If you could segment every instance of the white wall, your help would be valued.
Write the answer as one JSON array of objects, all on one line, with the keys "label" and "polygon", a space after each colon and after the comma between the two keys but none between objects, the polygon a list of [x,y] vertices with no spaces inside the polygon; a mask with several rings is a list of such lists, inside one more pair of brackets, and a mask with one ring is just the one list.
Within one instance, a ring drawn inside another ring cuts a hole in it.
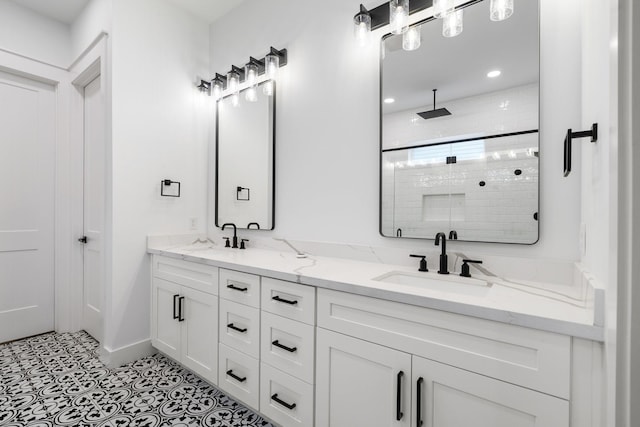
[{"label": "white wall", "polygon": [[31,10],[7,1],[0,1],[0,48],[59,67],[65,68],[71,63],[71,41],[70,29],[68,25],[41,15]]},{"label": "white wall", "polygon": [[[114,0],[113,4],[112,65],[113,96],[112,175],[113,218],[112,273],[111,284],[107,286],[107,307],[104,346],[113,350],[149,338],[149,318],[150,296],[149,258],[146,254],[146,238],[148,234],[189,232],[190,217],[199,223],[199,231],[204,231],[206,212],[207,150],[208,128],[212,115],[211,103],[195,89],[196,78],[208,76],[208,24],[162,0]],[[160,181],[166,178],[182,182],[181,198],[160,197]]]},{"label": "white wall", "polygon": [[[374,44],[362,50],[353,39],[352,18],[360,4],[355,0],[316,0],[303,2],[292,0],[275,0],[267,2],[245,2],[211,27],[211,73],[228,71],[231,64],[242,65],[252,56],[265,55],[270,45],[289,48],[289,64],[283,68],[277,96],[276,175],[276,205],[275,230],[271,232],[243,232],[248,236],[278,236],[292,239],[407,248],[426,245],[421,241],[385,239],[379,235],[379,98],[378,47]],[[580,194],[579,171],[567,179],[562,178],[562,142],[567,128],[580,126],[580,17],[573,13],[578,0],[562,1],[542,0],[541,79],[541,234],[539,243],[532,246],[453,243],[452,250],[469,250],[474,256],[497,255],[577,260],[580,213]],[[209,220],[209,232],[216,240],[221,235]],[[377,2],[369,1],[365,6],[376,6]]]},{"label": "white wall", "polygon": [[71,58],[74,60],[85,51],[101,32],[111,33],[112,4],[112,0],[91,0],[72,24],[70,28],[71,38]]}]

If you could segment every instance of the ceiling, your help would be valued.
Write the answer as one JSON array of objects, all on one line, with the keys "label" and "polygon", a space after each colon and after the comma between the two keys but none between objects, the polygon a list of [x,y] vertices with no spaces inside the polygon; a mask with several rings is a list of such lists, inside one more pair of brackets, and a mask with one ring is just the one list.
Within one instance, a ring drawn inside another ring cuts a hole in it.
[{"label": "ceiling", "polygon": [[[90,0],[8,0],[14,3],[22,6],[63,23],[70,24],[75,20]],[[173,4],[198,16],[210,23],[216,20],[241,4],[245,0],[166,0]]]}]

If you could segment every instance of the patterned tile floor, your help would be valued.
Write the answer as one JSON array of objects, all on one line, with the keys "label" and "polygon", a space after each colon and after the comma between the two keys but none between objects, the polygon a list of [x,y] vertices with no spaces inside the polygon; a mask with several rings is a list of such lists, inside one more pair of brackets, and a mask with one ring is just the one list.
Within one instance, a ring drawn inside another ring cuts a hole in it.
[{"label": "patterned tile floor", "polygon": [[274,427],[270,423],[164,356],[154,355],[116,369],[107,369],[97,358],[98,343],[85,332],[59,334],[51,333],[0,345],[0,426],[129,426],[152,427],[157,426]]}]

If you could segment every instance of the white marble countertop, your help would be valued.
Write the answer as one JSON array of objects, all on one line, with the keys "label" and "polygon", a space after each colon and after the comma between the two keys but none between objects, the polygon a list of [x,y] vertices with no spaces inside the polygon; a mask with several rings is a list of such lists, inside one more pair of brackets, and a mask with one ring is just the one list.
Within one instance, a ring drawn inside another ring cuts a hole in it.
[{"label": "white marble countertop", "polygon": [[[253,248],[242,250],[213,246],[207,242],[185,245],[155,242],[149,242],[148,253],[196,262],[302,284],[341,291],[445,311],[598,341],[604,340],[604,328],[594,324],[596,309],[602,303],[601,298],[594,298],[593,289],[582,289],[574,287],[559,289],[538,283],[520,281],[471,273],[474,279],[466,279],[452,274],[448,276],[438,275],[433,268],[427,273],[418,273],[417,268],[318,256],[297,257],[294,252],[270,250]],[[374,280],[391,272],[453,282],[450,290],[444,283],[434,289],[427,286],[405,285]],[[488,282],[489,286],[478,286],[484,279]]]}]

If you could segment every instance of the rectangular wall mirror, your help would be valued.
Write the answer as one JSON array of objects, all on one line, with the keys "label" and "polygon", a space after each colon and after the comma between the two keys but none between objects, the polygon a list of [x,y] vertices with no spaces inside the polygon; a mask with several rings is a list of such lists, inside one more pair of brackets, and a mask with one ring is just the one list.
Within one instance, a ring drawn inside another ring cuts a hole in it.
[{"label": "rectangular wall mirror", "polygon": [[434,238],[436,232],[457,233],[458,240],[526,244],[537,243],[539,232],[538,203],[539,191],[539,12],[537,0],[517,1],[513,16],[504,21],[494,22],[489,19],[489,0],[466,3],[463,9],[463,32],[455,37],[442,37],[443,20],[428,19],[418,24],[422,45],[416,50],[403,50],[403,35],[388,35],[382,38],[381,75],[381,184],[380,231],[384,237]]},{"label": "rectangular wall mirror", "polygon": [[236,95],[229,95],[217,101],[216,106],[216,165],[215,200],[215,224],[219,227],[226,223],[233,223],[239,228],[257,228],[271,231],[274,227],[274,199],[275,189],[274,166],[275,136],[275,82],[272,82],[274,95],[264,95],[261,87],[264,83],[253,89],[256,96],[252,102],[247,99],[248,88]]}]

